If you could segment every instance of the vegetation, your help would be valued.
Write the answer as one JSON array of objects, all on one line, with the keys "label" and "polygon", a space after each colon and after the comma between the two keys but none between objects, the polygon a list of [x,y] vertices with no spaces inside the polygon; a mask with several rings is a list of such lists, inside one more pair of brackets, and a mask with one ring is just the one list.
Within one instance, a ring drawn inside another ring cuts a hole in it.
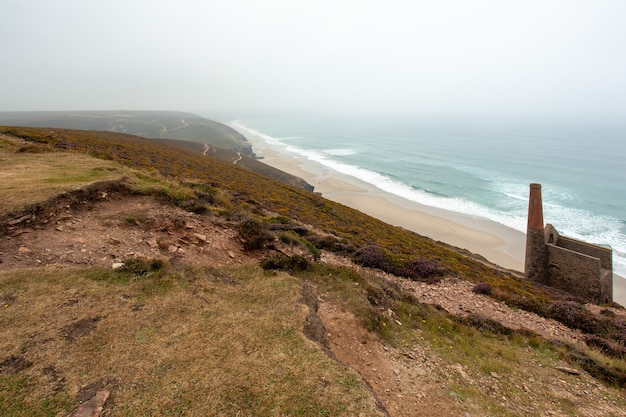
[{"label": "vegetation", "polygon": [[[0,349],[7,354],[0,364],[0,415],[68,415],[77,404],[70,387],[84,387],[95,382],[116,392],[111,406],[117,415],[382,415],[376,401],[358,374],[327,357],[319,347],[301,336],[313,307],[301,304],[303,283],[315,288],[318,294],[349,312],[387,345],[406,355],[415,346],[443,365],[452,401],[472,404],[495,415],[517,415],[498,399],[506,394],[509,402],[523,404],[531,397],[523,382],[545,379],[595,387],[586,374],[577,381],[555,369],[563,362],[606,383],[609,400],[622,405],[621,391],[626,383],[626,323],[610,309],[593,315],[579,303],[492,268],[477,259],[406,230],[392,226],[297,187],[293,187],[239,167],[170,146],[127,135],[98,132],[0,127],[0,164],[3,213],[32,213],[38,200],[65,193],[98,180],[122,180],[130,192],[156,196],[190,212],[200,213],[235,231],[245,251],[259,254],[260,263],[230,268],[195,267],[166,259],[128,257],[119,269],[50,267],[0,272],[0,307],[11,314],[0,315]],[[473,291],[556,320],[582,332],[589,348],[556,343],[526,331],[515,331],[479,314],[461,318],[429,305],[420,304],[373,269],[432,284],[447,275],[474,282]],[[319,262],[324,250],[352,258],[357,266],[347,267],[330,266]],[[533,392],[533,396],[551,405],[556,395],[551,392]],[[557,407],[563,413],[575,414],[576,410],[564,397]],[[123,221],[128,227],[151,220],[128,215]],[[36,175],[41,181],[21,181],[15,171]],[[15,184],[28,190],[20,197]],[[493,391],[494,380],[506,374]]]}]

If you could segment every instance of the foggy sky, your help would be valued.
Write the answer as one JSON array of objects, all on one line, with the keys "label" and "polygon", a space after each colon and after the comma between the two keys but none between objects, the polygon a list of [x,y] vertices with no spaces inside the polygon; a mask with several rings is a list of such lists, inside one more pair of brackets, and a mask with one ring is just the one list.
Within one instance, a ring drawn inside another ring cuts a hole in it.
[{"label": "foggy sky", "polygon": [[0,27],[0,111],[31,110],[79,110],[140,109],[203,112],[298,111],[409,113],[607,113],[626,117],[626,0],[467,0],[389,1],[191,0],[1,0],[3,21]]}]

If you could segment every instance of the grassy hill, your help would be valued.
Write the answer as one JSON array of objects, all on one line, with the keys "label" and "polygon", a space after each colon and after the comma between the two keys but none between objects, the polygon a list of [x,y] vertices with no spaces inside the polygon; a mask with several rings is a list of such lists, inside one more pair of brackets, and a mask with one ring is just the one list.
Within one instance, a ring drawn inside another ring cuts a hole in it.
[{"label": "grassy hill", "polygon": [[251,146],[241,134],[224,124],[189,113],[157,111],[82,111],[78,112],[0,112],[0,125],[33,126],[72,129],[106,131],[130,134],[147,138],[153,138],[185,140],[207,144],[231,150],[253,156]]},{"label": "grassy hill", "polygon": [[[0,126],[0,353],[0,415],[71,415],[84,403],[105,395],[104,415],[455,415],[626,415],[625,311],[613,306],[585,306],[569,295],[535,285],[509,272],[496,270],[479,257],[385,223],[310,192],[196,150],[119,133]],[[524,325],[514,327],[507,319],[518,317]]]}]

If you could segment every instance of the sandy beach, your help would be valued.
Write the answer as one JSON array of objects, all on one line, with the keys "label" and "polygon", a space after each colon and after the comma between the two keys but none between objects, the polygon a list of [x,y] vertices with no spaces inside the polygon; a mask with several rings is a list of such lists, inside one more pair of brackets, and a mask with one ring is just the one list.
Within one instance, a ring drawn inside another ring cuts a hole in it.
[{"label": "sandy beach", "polygon": [[[393,225],[399,226],[433,239],[480,255],[500,267],[521,272],[524,268],[525,245],[526,235],[518,231],[491,221],[423,205],[383,191],[370,184],[353,177],[339,173],[313,161],[301,157],[279,152],[261,138],[243,131],[251,144],[255,153],[266,164],[304,179],[326,198],[346,205]],[[618,276],[614,276],[614,301],[626,306],[626,280]]]}]

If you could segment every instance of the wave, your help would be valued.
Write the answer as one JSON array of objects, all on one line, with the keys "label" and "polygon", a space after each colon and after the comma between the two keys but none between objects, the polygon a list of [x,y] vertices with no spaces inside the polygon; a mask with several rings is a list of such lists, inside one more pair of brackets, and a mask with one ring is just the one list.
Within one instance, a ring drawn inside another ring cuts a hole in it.
[{"label": "wave", "polygon": [[[437,191],[417,187],[394,178],[389,174],[384,174],[359,166],[338,161],[332,157],[353,155],[359,152],[353,149],[341,148],[319,151],[307,149],[283,142],[286,138],[276,138],[243,125],[240,121],[230,122],[231,127],[245,131],[264,140],[268,145],[279,147],[282,151],[320,164],[336,172],[361,180],[383,191],[416,203],[498,223],[525,234],[527,225],[527,206],[528,180],[510,177],[478,167],[445,165],[480,179],[487,185],[492,196],[489,206],[457,196],[449,196]],[[566,204],[577,200],[569,190],[556,187],[544,193],[544,219],[555,227],[563,235],[595,244],[608,245],[613,249],[614,271],[621,276],[626,277],[626,228],[622,222],[617,219],[607,216],[597,215],[585,210],[574,208]]]},{"label": "wave", "polygon": [[334,156],[347,156],[354,155],[358,153],[359,152],[353,149],[327,149],[322,151],[323,153],[328,154]]}]

